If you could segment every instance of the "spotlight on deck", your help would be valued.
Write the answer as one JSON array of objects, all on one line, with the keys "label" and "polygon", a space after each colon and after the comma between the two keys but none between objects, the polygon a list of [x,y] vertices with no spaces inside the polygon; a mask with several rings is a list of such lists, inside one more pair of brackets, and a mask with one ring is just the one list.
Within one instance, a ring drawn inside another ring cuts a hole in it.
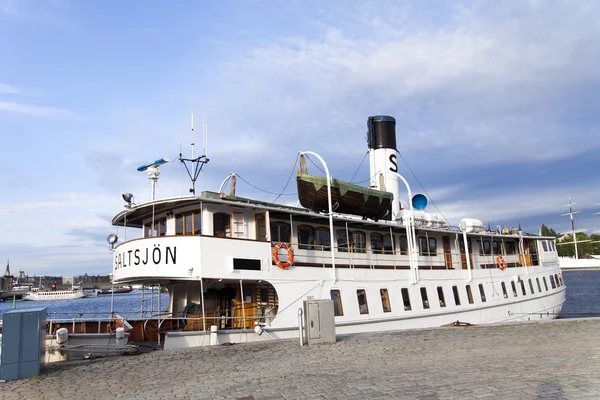
[{"label": "spotlight on deck", "polygon": [[133,201],[134,196],[133,195],[133,194],[128,192],[122,194],[122,197],[127,204],[127,206],[131,206]]},{"label": "spotlight on deck", "polygon": [[118,241],[118,237],[116,234],[112,233],[107,236],[106,240],[111,247],[111,249],[114,249],[114,246],[117,241]]}]

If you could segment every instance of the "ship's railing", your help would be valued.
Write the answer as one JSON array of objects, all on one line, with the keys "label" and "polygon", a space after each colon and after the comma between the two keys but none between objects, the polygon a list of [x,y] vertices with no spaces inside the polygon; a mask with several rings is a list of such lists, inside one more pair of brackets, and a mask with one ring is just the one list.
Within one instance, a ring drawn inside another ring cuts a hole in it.
[{"label": "ship's railing", "polygon": [[[128,321],[132,323],[143,322],[144,330],[156,332],[161,330],[166,323],[171,322],[167,330],[188,331],[209,330],[211,325],[217,325],[219,329],[250,329],[258,325],[268,324],[276,315],[264,311],[271,307],[246,305],[243,309],[239,307],[224,309],[206,310],[204,314],[200,313],[188,314],[164,312],[141,317],[139,312],[120,312],[108,317],[101,317],[110,313],[88,312],[53,312],[48,314],[47,320],[48,334],[53,334],[57,327],[64,327],[71,328],[69,333],[75,333],[79,324],[97,324],[97,331],[88,333],[105,333],[102,325],[108,325],[108,331],[112,332],[119,326],[132,328]],[[75,317],[69,316],[78,315]]]},{"label": "ship's railing", "polygon": [[[394,269],[408,269],[409,263],[408,251],[404,249],[384,249],[374,250],[369,248],[347,245],[334,247],[336,265],[352,268],[364,268],[377,269],[381,268]],[[418,252],[418,259],[419,269],[441,270],[445,269],[449,270],[466,268],[466,256],[464,252],[458,251],[448,251],[438,244],[435,253],[427,250]],[[288,243],[293,251],[297,265],[320,266],[325,268],[330,266],[331,258],[330,252],[331,246]],[[472,268],[479,269],[498,268],[497,255],[501,255],[506,262],[508,268],[519,267],[523,266],[522,256],[517,254],[480,254],[477,248],[469,255]],[[530,265],[538,265],[539,263],[536,253],[529,256]]]}]

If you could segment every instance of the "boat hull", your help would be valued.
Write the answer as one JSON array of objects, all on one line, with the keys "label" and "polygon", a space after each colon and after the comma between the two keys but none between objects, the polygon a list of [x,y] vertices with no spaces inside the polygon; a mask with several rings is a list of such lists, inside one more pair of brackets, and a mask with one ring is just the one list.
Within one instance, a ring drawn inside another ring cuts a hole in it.
[{"label": "boat hull", "polygon": [[85,297],[84,293],[82,292],[61,293],[57,292],[44,292],[40,293],[30,293],[23,296],[23,300],[28,301],[43,301],[66,300],[70,300],[77,299]]}]

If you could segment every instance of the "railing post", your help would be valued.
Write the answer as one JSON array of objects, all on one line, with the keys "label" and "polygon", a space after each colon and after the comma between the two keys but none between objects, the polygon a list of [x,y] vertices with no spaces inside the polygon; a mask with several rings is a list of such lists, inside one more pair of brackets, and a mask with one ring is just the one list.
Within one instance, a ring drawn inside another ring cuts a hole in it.
[{"label": "railing post", "polygon": [[246,321],[245,310],[244,301],[245,303],[244,297],[243,284],[243,280],[240,279],[240,291],[241,295],[242,315],[243,325],[242,329],[246,329]]},{"label": "railing post", "polygon": [[327,165],[323,159],[316,153],[309,151],[301,152],[300,151],[300,155],[309,154],[313,155],[319,159],[323,165],[326,173],[327,182],[328,200],[329,221],[330,229],[330,240],[332,248],[331,255],[332,271],[332,275],[333,283],[335,283],[337,278],[336,279],[335,260],[335,255],[333,249],[334,239],[333,218],[333,214],[331,192],[331,177]]},{"label": "railing post", "polygon": [[299,330],[299,334],[300,346],[303,346],[304,344],[304,340],[303,317],[303,310],[304,309],[300,308],[298,310],[298,318]]}]

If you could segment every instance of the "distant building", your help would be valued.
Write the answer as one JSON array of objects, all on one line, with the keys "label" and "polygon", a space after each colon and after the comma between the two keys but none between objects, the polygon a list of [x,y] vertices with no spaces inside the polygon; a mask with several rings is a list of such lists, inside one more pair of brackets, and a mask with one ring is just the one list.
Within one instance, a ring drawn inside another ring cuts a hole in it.
[{"label": "distant building", "polygon": [[561,242],[566,240],[570,240],[571,238],[571,234],[567,233],[565,234],[564,234],[558,238],[558,242]]},{"label": "distant building", "polygon": [[77,283],[74,276],[63,276],[62,279],[62,284],[65,285],[73,285]]},{"label": "distant building", "polygon": [[13,279],[14,279],[10,271],[9,261],[7,261],[7,264],[5,272],[1,279],[0,286],[0,290],[5,291],[9,291],[12,289],[13,283]]}]

